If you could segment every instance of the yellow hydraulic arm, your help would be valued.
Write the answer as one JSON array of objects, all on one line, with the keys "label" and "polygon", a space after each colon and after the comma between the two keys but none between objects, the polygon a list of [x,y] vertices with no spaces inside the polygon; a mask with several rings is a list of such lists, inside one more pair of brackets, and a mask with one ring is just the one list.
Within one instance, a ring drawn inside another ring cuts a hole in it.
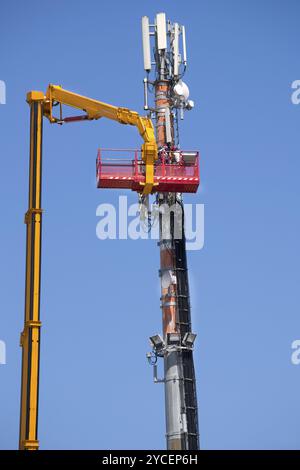
[{"label": "yellow hydraulic arm", "polygon": [[[44,115],[53,123],[60,123],[86,119],[91,120],[103,117],[125,124],[136,126],[145,143],[142,146],[142,158],[145,163],[146,168],[145,177],[145,182],[143,190],[143,194],[147,195],[152,192],[154,185],[154,162],[157,158],[157,147],[153,124],[150,118],[146,116],[141,116],[135,111],[122,107],[118,107],[96,100],[68,91],[59,86],[50,84],[47,90],[44,107]],[[65,105],[82,110],[87,114],[73,118],[63,118],[62,113],[62,105]],[[60,117],[53,117],[53,105],[60,104]]]},{"label": "yellow hydraulic arm", "polygon": [[21,407],[20,416],[20,432],[19,449],[32,450],[38,449],[37,430],[38,397],[39,379],[39,358],[40,336],[40,277],[41,255],[41,226],[42,220],[41,197],[41,172],[42,150],[42,127],[44,94],[37,92],[28,93],[27,99],[30,106],[30,152],[29,175],[29,193],[28,210],[25,215],[25,222],[27,226],[26,249],[26,273],[25,296],[25,313],[24,326],[20,342],[22,349]]},{"label": "yellow hydraulic arm", "polygon": [[[137,112],[121,107],[117,107],[73,93],[55,85],[49,85],[46,94],[38,91],[32,91],[27,94],[27,101],[30,107],[30,153],[29,176],[29,192],[28,209],[25,215],[25,222],[27,226],[26,251],[25,317],[23,333],[21,333],[22,359],[21,400],[19,449],[34,450],[39,448],[38,433],[38,402],[39,380],[40,340],[40,290],[41,268],[41,236],[42,218],[41,197],[42,171],[42,138],[43,116],[47,117],[51,123],[56,123],[60,124],[77,120],[91,120],[103,117],[114,120],[120,123],[136,126],[144,142],[142,146],[142,155],[146,168],[145,182],[141,191],[146,195],[152,192],[154,184],[154,162],[157,158],[157,146],[152,122],[150,118],[141,116]],[[62,117],[62,104],[85,111],[85,115],[74,117]],[[60,104],[60,117],[53,116],[53,107]]]}]

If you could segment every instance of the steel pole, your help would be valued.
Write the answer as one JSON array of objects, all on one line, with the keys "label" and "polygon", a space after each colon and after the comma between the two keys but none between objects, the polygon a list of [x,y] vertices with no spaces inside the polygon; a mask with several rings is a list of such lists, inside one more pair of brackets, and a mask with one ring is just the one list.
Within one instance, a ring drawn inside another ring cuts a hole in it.
[{"label": "steel pole", "polygon": [[[159,193],[158,198],[160,211],[159,222],[159,230],[161,293],[162,323],[164,340],[167,346],[164,356],[165,417],[166,421],[166,442],[168,450],[199,450],[198,423],[198,417],[195,376],[192,351],[177,350],[168,346],[168,333],[179,333],[183,339],[183,334],[191,330],[189,295],[184,226],[184,208],[180,196],[175,193]],[[170,106],[170,80],[162,79],[164,73],[160,72],[155,88],[156,122],[156,132],[158,149],[166,145],[165,109]],[[174,239],[174,226],[175,222],[180,223],[182,232],[179,240]],[[174,124],[171,116],[171,134],[174,142]],[[174,213],[171,218],[163,216],[164,212],[171,214],[174,209]]]}]

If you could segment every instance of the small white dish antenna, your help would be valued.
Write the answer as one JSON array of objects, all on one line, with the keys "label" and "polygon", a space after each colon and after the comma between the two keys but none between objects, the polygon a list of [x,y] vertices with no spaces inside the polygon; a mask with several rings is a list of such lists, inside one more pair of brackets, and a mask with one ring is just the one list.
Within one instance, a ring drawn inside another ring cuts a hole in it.
[{"label": "small white dish antenna", "polygon": [[181,80],[179,80],[177,84],[174,87],[174,92],[179,98],[183,97],[186,102],[189,96],[189,89],[187,85]]}]

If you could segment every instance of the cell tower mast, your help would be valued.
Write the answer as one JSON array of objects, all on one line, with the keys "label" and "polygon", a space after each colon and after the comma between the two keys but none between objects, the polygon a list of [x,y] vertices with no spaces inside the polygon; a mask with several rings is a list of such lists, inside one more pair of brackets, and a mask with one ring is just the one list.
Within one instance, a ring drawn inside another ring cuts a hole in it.
[{"label": "cell tower mast", "polygon": [[[193,346],[196,335],[192,333],[186,249],[184,229],[184,207],[181,192],[158,192],[157,199],[159,210],[161,299],[163,336],[156,335],[149,338],[154,349],[147,356],[154,369],[154,382],[164,382],[165,390],[166,434],[167,448],[171,450],[199,450],[198,416],[195,375],[193,357]],[[194,102],[188,99],[189,91],[187,86],[182,80],[187,64],[185,27],[167,20],[164,12],[156,15],[154,24],[149,24],[149,17],[142,17],[142,28],[144,63],[144,68],[147,72],[147,76],[144,80],[144,107],[156,120],[156,133],[158,153],[165,156],[180,154],[178,124],[179,118],[183,119],[184,111],[194,108]],[[157,357],[164,358],[164,379],[157,379]],[[148,91],[155,91],[155,108],[148,107]],[[152,66],[156,66],[154,79],[150,79]],[[167,212],[172,215],[168,219],[162,215]],[[151,52],[151,42],[154,38],[154,46]]]}]

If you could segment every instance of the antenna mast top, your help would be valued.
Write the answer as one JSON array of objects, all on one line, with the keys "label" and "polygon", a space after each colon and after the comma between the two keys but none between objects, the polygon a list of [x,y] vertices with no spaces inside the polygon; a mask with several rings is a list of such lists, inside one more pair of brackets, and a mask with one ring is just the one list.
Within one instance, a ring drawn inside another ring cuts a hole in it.
[{"label": "antenna mast top", "polygon": [[[153,24],[150,24],[148,16],[142,17],[142,32],[143,46],[144,68],[148,75],[144,80],[144,109],[149,110],[154,114],[156,119],[158,119],[158,114],[161,113],[161,109],[148,107],[148,91],[152,91],[151,85],[155,87],[161,82],[168,84],[168,103],[165,120],[166,122],[166,135],[170,134],[168,123],[170,120],[169,115],[173,116],[174,121],[177,125],[177,135],[178,133],[178,110],[180,113],[180,118],[184,119],[184,111],[191,110],[194,106],[194,102],[189,99],[189,91],[188,87],[182,80],[187,67],[186,39],[185,27],[176,22],[174,23],[166,19],[166,13],[158,13]],[[179,144],[178,138],[173,140],[175,144]],[[151,74],[154,75],[151,80]]]}]

